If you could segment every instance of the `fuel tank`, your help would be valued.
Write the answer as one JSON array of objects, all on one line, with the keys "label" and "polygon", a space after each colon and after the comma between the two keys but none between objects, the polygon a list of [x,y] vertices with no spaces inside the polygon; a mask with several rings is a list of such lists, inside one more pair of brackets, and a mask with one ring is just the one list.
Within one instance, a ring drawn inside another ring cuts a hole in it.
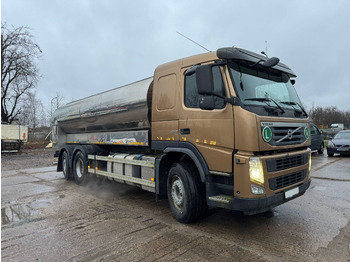
[{"label": "fuel tank", "polygon": [[75,101],[69,103],[59,108],[54,112],[53,119],[53,125],[57,125],[67,134],[74,134],[96,132],[123,131],[136,130],[146,130],[150,129],[151,103],[152,97],[153,77],[146,79],[113,89]]}]

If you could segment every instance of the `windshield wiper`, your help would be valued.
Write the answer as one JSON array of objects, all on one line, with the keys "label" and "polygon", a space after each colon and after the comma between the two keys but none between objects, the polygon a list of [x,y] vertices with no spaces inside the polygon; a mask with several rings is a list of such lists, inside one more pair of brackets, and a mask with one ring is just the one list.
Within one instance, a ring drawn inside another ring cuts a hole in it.
[{"label": "windshield wiper", "polygon": [[248,98],[243,100],[248,101],[252,101],[267,102],[272,102],[280,109],[282,113],[285,113],[285,110],[281,107],[277,101],[270,97],[271,98]]},{"label": "windshield wiper", "polygon": [[308,116],[307,112],[305,110],[299,103],[290,101],[285,101],[281,102],[281,103],[289,105],[296,105],[301,109],[305,116]]},{"label": "windshield wiper", "polygon": [[270,97],[271,98],[267,98],[269,99],[276,104],[276,106],[280,109],[282,113],[285,113],[285,111],[279,104],[276,100]]}]

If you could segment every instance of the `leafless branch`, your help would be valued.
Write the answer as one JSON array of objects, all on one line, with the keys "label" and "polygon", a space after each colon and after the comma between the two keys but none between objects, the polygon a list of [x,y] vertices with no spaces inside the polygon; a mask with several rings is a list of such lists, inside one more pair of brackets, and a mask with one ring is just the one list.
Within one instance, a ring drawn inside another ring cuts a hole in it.
[{"label": "leafless branch", "polygon": [[10,123],[19,115],[19,105],[24,95],[36,87],[40,77],[38,68],[36,63],[38,59],[40,59],[42,51],[30,33],[30,28],[21,26],[16,28],[12,27],[10,30],[5,23],[2,23],[1,42],[1,114],[2,120]]}]

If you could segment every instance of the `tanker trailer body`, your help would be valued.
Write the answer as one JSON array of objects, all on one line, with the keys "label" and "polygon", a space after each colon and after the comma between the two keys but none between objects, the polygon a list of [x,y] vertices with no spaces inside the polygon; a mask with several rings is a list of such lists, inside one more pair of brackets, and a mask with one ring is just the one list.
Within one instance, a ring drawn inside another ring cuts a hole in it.
[{"label": "tanker trailer body", "polygon": [[66,144],[90,144],[113,145],[137,145],[148,146],[148,134],[151,128],[149,119],[151,98],[147,101],[147,97],[151,96],[151,88],[152,78],[148,78],[122,87],[117,88],[72,102],[56,110],[53,117],[53,140],[56,148]]},{"label": "tanker trailer body", "polygon": [[295,73],[276,58],[270,59],[243,49],[227,47],[212,52],[181,59],[158,66],[153,77],[76,101],[58,109],[54,114],[52,138],[58,160],[57,171],[63,171],[65,179],[74,179],[77,184],[84,184],[91,175],[103,176],[115,181],[137,186],[155,193],[157,199],[167,199],[174,216],[180,222],[187,223],[200,219],[205,215],[208,206],[226,208],[252,214],[263,212],[304,194],[310,183],[309,173],[311,168],[309,126],[309,118],[302,105],[293,85]]}]

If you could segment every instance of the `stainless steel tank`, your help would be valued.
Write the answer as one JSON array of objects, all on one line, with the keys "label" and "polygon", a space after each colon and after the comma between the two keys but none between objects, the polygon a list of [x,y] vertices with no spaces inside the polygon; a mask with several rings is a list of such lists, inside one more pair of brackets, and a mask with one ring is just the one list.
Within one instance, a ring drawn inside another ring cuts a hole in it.
[{"label": "stainless steel tank", "polygon": [[54,112],[53,119],[53,124],[59,126],[66,134],[94,132],[122,131],[133,130],[150,129],[150,116],[152,93],[152,77],[140,81],[91,96],[69,103],[59,108]]}]

